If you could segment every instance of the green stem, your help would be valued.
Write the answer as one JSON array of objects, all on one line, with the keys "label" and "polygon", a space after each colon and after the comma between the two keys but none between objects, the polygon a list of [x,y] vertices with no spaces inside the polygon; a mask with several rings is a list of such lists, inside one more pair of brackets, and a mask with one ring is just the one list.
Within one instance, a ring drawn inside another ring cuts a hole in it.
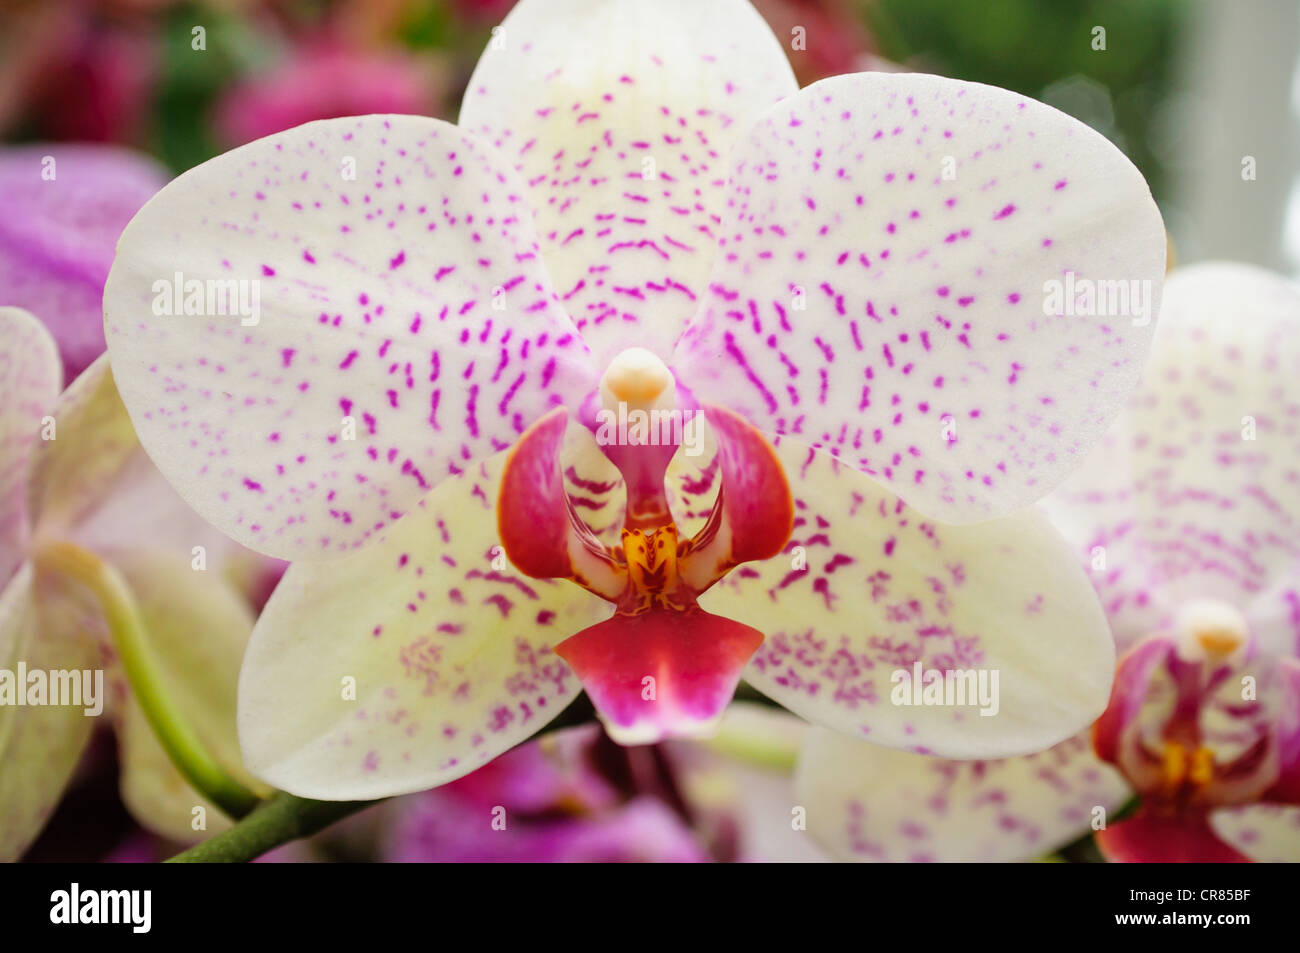
[{"label": "green stem", "polygon": [[380,802],[376,801],[321,801],[302,798],[282,792],[278,792],[233,827],[171,858],[168,863],[238,863],[250,861],[275,848],[296,839],[310,836],[348,816]]},{"label": "green stem", "polygon": [[35,559],[38,568],[75,580],[93,593],[101,607],[135,698],[165,751],[184,778],[202,795],[234,819],[242,818],[260,803],[258,797],[230,775],[209,753],[168,694],[158,668],[150,652],[147,635],[134,597],[127,583],[116,569],[85,549],[66,542],[50,542],[41,547]]}]

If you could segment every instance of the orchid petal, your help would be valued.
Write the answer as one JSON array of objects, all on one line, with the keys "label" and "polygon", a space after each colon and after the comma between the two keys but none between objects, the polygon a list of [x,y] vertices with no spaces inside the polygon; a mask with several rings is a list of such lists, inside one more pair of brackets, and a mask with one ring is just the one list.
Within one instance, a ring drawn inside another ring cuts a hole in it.
[{"label": "orchid petal", "polygon": [[[1140,374],[1164,268],[1166,233],[1142,176],[1104,137],[1064,114],[1009,91],[928,75],[864,73],[824,79],[768,111],[734,153],[729,206],[720,229],[722,248],[707,298],[679,345],[673,368],[701,400],[721,400],[763,429],[793,436],[879,478],[917,510],[953,523],[1006,515],[1042,496],[1065,477],[1113,420]],[[1124,298],[1106,299],[1101,317],[1083,313],[1072,291],[1080,281],[1123,282]]]},{"label": "orchid petal", "polygon": [[59,395],[50,412],[55,424],[57,438],[38,445],[32,459],[28,503],[34,526],[42,535],[67,537],[78,524],[109,498],[132,457],[145,458],[125,409],[120,400],[106,356],[102,356]]},{"label": "orchid petal", "polygon": [[[1232,264],[1206,264],[1176,271],[1170,281],[1144,392],[1134,413],[1143,449],[1134,478],[1141,491],[1142,536],[1158,575],[1171,599],[1221,598],[1244,607],[1252,624],[1269,613],[1271,596],[1288,611],[1285,625],[1253,633],[1274,650],[1294,655],[1300,648],[1295,583],[1300,572],[1300,512],[1294,504],[1300,489],[1300,399],[1294,388],[1300,376],[1300,291],[1291,283],[1257,268]],[[1287,578],[1289,592],[1269,592],[1270,585]]]},{"label": "orchid petal", "polygon": [[43,418],[50,413],[61,387],[61,369],[55,344],[48,332],[31,314],[18,308],[0,307],[0,417],[0,586],[8,581],[21,562],[28,540],[29,522],[26,498],[29,478],[29,462],[43,427]]},{"label": "orchid petal", "polygon": [[[38,835],[58,803],[88,741],[95,721],[82,706],[0,704],[0,817],[0,861],[16,861]],[[16,679],[22,663],[27,671],[83,671],[94,668],[99,660],[93,641],[85,633],[96,624],[85,603],[55,579],[37,578],[29,566],[23,565],[0,594],[0,667]]]},{"label": "orchid petal", "polygon": [[1267,863],[1300,863],[1300,807],[1284,805],[1250,804],[1211,812],[1209,817],[1210,825],[1218,838],[1253,861]]},{"label": "orchid petal", "polygon": [[[820,453],[783,441],[776,447],[795,496],[795,530],[784,557],[739,567],[700,599],[701,607],[758,628],[768,637],[744,676],[753,686],[810,721],[892,747],[952,757],[1005,757],[1042,750],[1076,733],[1104,710],[1113,671],[1115,651],[1095,595],[1062,539],[1033,511],[972,526],[950,526],[927,520],[868,477]],[[962,707],[894,704],[900,677],[911,678],[917,662],[927,671],[983,672],[990,692],[996,672],[997,714],[984,717],[974,697]]]},{"label": "orchid petal", "polygon": [[35,536],[70,541],[101,554],[112,554],[142,539],[155,549],[169,549],[201,563],[203,568],[225,571],[234,562],[251,577],[272,562],[243,549],[194,513],[153,465],[136,438],[128,414],[119,397],[106,357],[101,356],[59,396],[50,413],[57,427],[57,439],[41,442],[33,455],[28,500]]},{"label": "orchid petal", "polygon": [[1125,411],[1065,482],[1036,505],[1075,549],[1079,563],[1088,572],[1111,626],[1117,648],[1122,654],[1175,617],[1177,606],[1170,601],[1152,570],[1144,551],[1132,465],[1134,450],[1131,411]]},{"label": "orchid petal", "polygon": [[884,862],[998,862],[1032,860],[1074,840],[1090,829],[1098,808],[1110,813],[1128,798],[1128,787],[1115,769],[1095,757],[1086,734],[1076,735],[1042,753],[993,761],[953,761],[884,748],[821,729],[813,729],[801,757],[796,782],[797,802],[807,808],[809,832],[838,859]]},{"label": "orchid petal", "polygon": [[565,581],[531,581],[510,568],[500,547],[494,511],[506,458],[499,454],[435,488],[378,542],[339,561],[293,564],[267,604],[248,647],[239,687],[239,731],[245,763],[254,775],[293,794],[330,799],[371,798],[425,789],[460,777],[536,732],[579,693],[578,681],[552,650],[555,643],[607,614],[609,605]]},{"label": "orchid petal", "polygon": [[1242,608],[1262,651],[1300,654],[1300,512],[1291,503],[1300,491],[1300,405],[1293,384],[1300,375],[1300,293],[1292,283],[1261,269],[1239,264],[1208,263],[1175,270],[1166,284],[1160,321],[1143,385],[1122,421],[1070,480],[1042,502],[1056,523],[1094,561],[1100,556],[1106,568],[1092,573],[1122,644],[1144,626],[1152,632],[1188,600],[1219,599]]},{"label": "orchid petal", "polygon": [[47,143],[0,150],[0,194],[5,195],[5,214],[0,220],[0,288],[4,289],[5,303],[29,309],[43,320],[57,340],[68,380],[72,380],[105,349],[102,312],[102,294],[118,237],[131,217],[167,180],[166,170],[146,156],[123,148],[82,144]]},{"label": "orchid petal", "polygon": [[[377,116],[316,122],[243,146],[183,174],[146,205],[125,231],[105,292],[105,324],[119,389],[144,446],[165,476],[200,514],[242,543],[269,556],[320,558],[343,555],[382,531],[442,479],[507,446],[549,406],[584,395],[595,382],[587,351],[551,291],[522,198],[524,187],[491,148],[444,122],[409,116]],[[191,289],[212,294],[213,303],[191,299],[190,314],[173,313]]]},{"label": "orchid petal", "polygon": [[[169,553],[136,551],[119,556],[114,564],[123,572],[136,597],[147,634],[151,658],[190,727],[194,730],[209,753],[231,774],[247,784],[251,780],[242,769],[236,727],[236,688],[244,649],[254,622],[253,613],[242,597],[212,570],[196,571],[188,558]],[[130,695],[119,725],[122,800],[146,828],[180,842],[196,841],[230,826],[221,811],[194,791],[181,776],[161,746],[134,697]],[[194,809],[203,806],[206,826],[196,828]]]},{"label": "orchid petal", "polygon": [[703,297],[714,258],[718,222],[724,206],[729,151],[760,112],[798,88],[781,46],[757,12],[745,0],[618,0],[522,0],[495,32],[469,83],[460,117],[460,126],[493,142],[527,181],[546,263],[569,311],[597,358],[605,362],[632,341],[667,358],[683,327]]}]

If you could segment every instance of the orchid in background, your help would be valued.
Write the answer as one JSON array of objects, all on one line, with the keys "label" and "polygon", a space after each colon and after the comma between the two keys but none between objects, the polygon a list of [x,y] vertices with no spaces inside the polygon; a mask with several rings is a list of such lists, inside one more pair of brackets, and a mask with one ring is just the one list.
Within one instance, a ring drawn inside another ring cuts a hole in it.
[{"label": "orchid in background", "polygon": [[[143,9],[129,10],[118,0],[46,0],[40,3],[7,3],[0,11],[0,129],[9,132],[27,125],[44,138],[93,142],[126,142],[136,139],[145,123],[163,65],[159,44],[161,32]],[[169,4],[165,0],[148,4],[156,10]]]},{"label": "orchid in background", "polygon": [[615,861],[803,861],[823,859],[805,835],[789,823],[794,760],[807,723],[778,709],[740,701],[729,707],[717,736],[707,741],[675,740],[656,745],[619,747],[595,724],[550,733],[510,751],[469,774],[439,788],[386,802],[379,820],[382,857],[391,861],[530,861],[534,862]]},{"label": "orchid in background", "polygon": [[[7,677],[0,695],[0,860],[20,857],[60,799],[100,714],[110,717],[118,734],[122,800],[145,827],[178,841],[193,841],[229,825],[214,805],[191,790],[169,758],[174,744],[200,746],[208,763],[205,789],[238,798],[241,789],[223,785],[227,772],[243,778],[235,730],[235,687],[239,664],[256,613],[236,582],[250,577],[236,546],[193,516],[149,462],[137,442],[103,357],[61,394],[59,353],[47,330],[29,312],[0,307],[0,583],[0,667]],[[72,673],[82,687],[77,704],[54,696],[57,672]],[[160,744],[147,716],[160,709],[172,722],[169,736]],[[222,567],[240,572],[227,579]]]},{"label": "orchid in background", "polygon": [[[201,515],[248,547],[295,562],[258,621],[240,675],[239,723],[244,760],[258,777],[296,795],[352,800],[425,789],[460,777],[536,732],[584,688],[616,741],[643,742],[710,731],[741,677],[799,715],[881,744],[960,757],[997,757],[1043,749],[1075,733],[1105,707],[1114,651],[1089,581],[1045,519],[1022,509],[1061,481],[1102,433],[1139,377],[1152,315],[1068,314],[1042,306],[1046,282],[1134,281],[1156,307],[1166,245],[1160,217],[1140,175],[1106,140],[1064,114],[1004,90],[928,76],[855,74],[798,89],[778,42],[747,2],[525,0],[505,19],[470,80],[458,126],[420,117],[376,116],[311,123],[240,148],[181,175],[127,226],[105,293],[105,323],[115,376],[142,443],[171,484]],[[1001,672],[1000,711],[891,705],[892,672],[919,663],[928,669],[981,668]],[[658,439],[609,427],[632,418],[680,423]]]},{"label": "orchid in background", "polygon": [[838,857],[872,860],[1014,860],[1040,856],[1088,831],[1137,792],[1141,805],[1133,816],[1109,823],[1095,835],[1103,854],[1114,861],[1300,861],[1300,432],[1300,293],[1291,283],[1254,267],[1208,263],[1175,271],[1166,286],[1160,323],[1143,388],[1089,461],[1043,504],[1088,567],[1122,653],[1109,707],[1093,728],[1044,753],[1013,760],[964,763],[891,752],[818,731],[803,754],[797,797],[809,807],[809,830]]},{"label": "orchid in background", "polygon": [[799,83],[805,84],[841,73],[866,70],[868,62],[881,60],[874,53],[875,44],[863,25],[853,0],[756,0],[755,7],[772,29],[776,36],[789,44],[791,62]]},{"label": "orchid in background", "polygon": [[405,799],[385,832],[384,859],[399,862],[699,862],[713,860],[703,833],[692,829],[692,812],[677,787],[678,770],[659,748],[622,749],[612,743],[596,724],[562,730],[514,749],[455,782]]},{"label": "orchid in background", "polygon": [[54,336],[63,362],[65,380],[71,381],[105,350],[102,316],[102,294],[117,240],[128,221],[169,178],[163,168],[146,156],[121,147],[51,143],[0,149],[0,190],[5,200],[5,214],[0,219],[0,305],[20,307],[42,318]]},{"label": "orchid in background", "polygon": [[311,120],[372,112],[395,113],[425,113],[441,99],[440,87],[447,82],[433,57],[420,58],[391,51],[369,51],[353,49],[343,43],[324,38],[302,42],[273,68],[248,78],[224,93],[216,108],[215,123],[221,139],[233,146],[296,126]]}]

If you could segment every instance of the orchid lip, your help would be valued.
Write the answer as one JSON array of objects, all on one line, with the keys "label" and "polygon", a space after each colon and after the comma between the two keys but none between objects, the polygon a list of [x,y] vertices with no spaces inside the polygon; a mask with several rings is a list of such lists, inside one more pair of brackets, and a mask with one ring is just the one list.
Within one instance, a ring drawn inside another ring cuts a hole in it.
[{"label": "orchid lip", "polygon": [[[1133,648],[1119,663],[1111,705],[1094,727],[1094,742],[1100,758],[1114,763],[1141,794],[1151,810],[1169,816],[1245,802],[1265,790],[1277,779],[1279,748],[1275,732],[1248,721],[1230,733],[1213,719],[1224,714],[1234,720],[1255,718],[1260,703],[1234,691],[1235,675],[1242,670],[1230,660],[1243,654],[1247,636],[1239,614],[1225,603],[1191,603],[1179,614],[1174,637],[1155,637]],[[1158,683],[1172,695],[1158,711],[1158,721],[1146,723],[1153,710],[1145,704]]]},{"label": "orchid lip", "polygon": [[[665,484],[668,466],[679,446],[645,443],[602,445],[601,449],[623,476],[627,503],[619,546],[605,546],[583,520],[564,489],[559,456],[568,413],[559,408],[530,428],[512,450],[498,500],[498,527],[508,558],[528,576],[570,579],[614,605],[613,617],[561,641],[555,651],[574,668],[614,738],[626,744],[708,733],[733,693],[744,666],[764,639],[754,628],[702,610],[697,597],[742,561],[771,557],[782,550],[793,529],[793,504],[788,484],[773,449],[757,431],[730,411],[708,406],[702,410],[718,441],[722,472],[721,486],[706,523],[694,536],[683,538],[669,505]],[[623,352],[601,385],[616,398],[637,397],[642,406],[672,393],[670,372],[652,354]]]}]

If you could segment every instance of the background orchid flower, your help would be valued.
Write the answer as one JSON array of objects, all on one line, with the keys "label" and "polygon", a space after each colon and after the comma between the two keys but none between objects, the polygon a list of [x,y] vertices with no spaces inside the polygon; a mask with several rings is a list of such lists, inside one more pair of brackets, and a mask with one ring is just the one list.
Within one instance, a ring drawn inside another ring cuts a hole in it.
[{"label": "background orchid flower", "polygon": [[[1103,138],[1052,108],[1001,90],[929,76],[854,74],[798,90],[778,42],[746,2],[524,1],[505,20],[470,81],[458,126],[419,117],[381,116],[313,123],[245,146],[181,175],[127,226],[105,295],[105,325],[122,396],[150,456],[190,505],[247,547],[296,561],[261,616],[240,674],[240,735],[246,762],[258,776],[294,794],[352,800],[427,788],[457,778],[534,733],[585,686],[613,737],[634,742],[709,730],[745,667],[754,686],[808,719],[896,746],[960,756],[998,756],[1041,749],[1074,733],[1105,707],[1114,652],[1088,581],[1044,518],[1018,511],[1060,482],[1107,425],[1137,377],[1151,328],[1126,316],[1043,313],[1044,283],[1073,277],[1143,282],[1155,307],[1166,245],[1159,215],[1139,173]],[[891,671],[914,663],[1001,671],[1000,715],[888,704]],[[700,411],[709,427],[698,458],[666,445],[598,446],[600,411]],[[250,307],[206,305],[224,287]]]},{"label": "background orchid flower", "polygon": [[526,861],[539,862],[612,861],[819,861],[823,858],[791,818],[791,779],[794,756],[808,723],[779,709],[743,702],[729,706],[718,735],[707,741],[675,740],[656,745],[619,747],[598,726],[589,724],[550,733],[515,748],[464,777],[436,789],[385,802],[380,838],[384,859],[399,861]]},{"label": "background orchid flower", "polygon": [[[651,748],[617,749],[595,724],[563,730],[516,748],[459,780],[408,799],[386,832],[385,859],[401,862],[703,862],[713,859],[701,834],[692,829],[686,804],[672,801],[681,794],[674,787],[657,796],[646,789],[649,782],[676,784],[662,753]],[[646,755],[644,763],[634,765],[618,752],[631,750]],[[650,777],[634,777],[635,767]]]},{"label": "background orchid flower", "polygon": [[48,143],[0,149],[0,192],[5,196],[5,214],[0,220],[0,300],[6,305],[24,308],[44,320],[54,336],[64,365],[64,380],[71,381],[105,350],[102,315],[102,294],[118,238],[128,221],[169,178],[161,166],[146,156],[125,148],[95,145]]},{"label": "background orchid flower", "polygon": [[[126,683],[101,610],[80,583],[43,558],[50,548],[71,543],[112,563],[132,588],[149,631],[149,650],[195,732],[232,772],[242,774],[235,730],[235,683],[242,653],[253,624],[254,610],[235,584],[222,576],[223,555],[238,549],[191,513],[144,456],[118,397],[106,359],[99,360],[60,395],[60,363],[52,337],[34,317],[19,308],[0,308],[0,579],[0,667],[8,671],[105,670],[103,712],[117,729],[123,801],[143,825],[174,840],[193,841],[227,825],[220,811],[192,790],[169,761]],[[15,860],[40,831],[59,799],[98,720],[80,706],[0,705],[0,859]],[[206,827],[195,830],[194,807],[206,810]],[[196,571],[197,546],[209,562],[205,571]]]},{"label": "background orchid flower", "polygon": [[1042,505],[1074,544],[1103,602],[1122,656],[1108,709],[1092,729],[1038,755],[998,761],[958,762],[886,751],[818,731],[802,755],[798,798],[809,806],[810,830],[838,857],[872,860],[1020,860],[1043,855],[1089,831],[1137,792],[1142,804],[1134,817],[1108,823],[1095,837],[1104,854],[1116,861],[1226,861],[1247,859],[1300,861],[1300,580],[1296,575],[1300,550],[1300,294],[1290,282],[1251,266],[1215,263],[1176,269],[1166,286],[1160,324],[1144,383],[1130,407],[1081,469]]},{"label": "background orchid flower", "polygon": [[241,144],[315,119],[351,115],[365,112],[422,113],[440,98],[440,87],[447,81],[433,59],[354,49],[337,39],[325,36],[305,41],[271,69],[248,78],[225,92],[217,106],[215,123],[225,144]]}]

